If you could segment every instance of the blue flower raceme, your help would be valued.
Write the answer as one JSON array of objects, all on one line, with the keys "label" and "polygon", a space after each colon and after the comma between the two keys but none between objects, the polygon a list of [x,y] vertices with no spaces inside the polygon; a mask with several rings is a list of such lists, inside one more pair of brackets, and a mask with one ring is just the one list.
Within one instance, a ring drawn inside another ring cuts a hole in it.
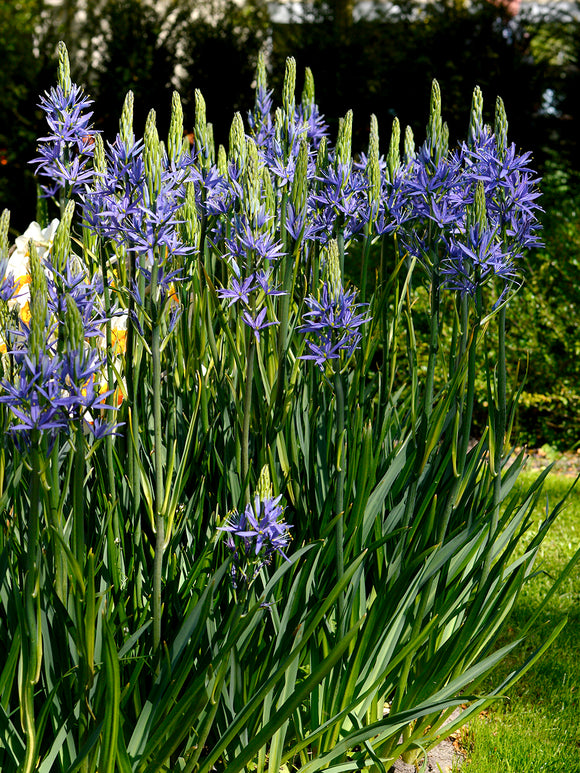
[{"label": "blue flower raceme", "polygon": [[92,113],[85,111],[92,103],[75,83],[66,88],[60,85],[52,89],[41,99],[40,106],[45,113],[50,132],[39,140],[39,156],[32,161],[36,166],[36,174],[52,179],[52,185],[43,186],[44,196],[53,196],[63,188],[69,195],[81,192],[92,179],[93,171],[90,162],[93,156],[93,145],[96,132],[89,123]]},{"label": "blue flower raceme", "polygon": [[285,552],[290,541],[290,529],[293,527],[284,520],[284,507],[280,504],[281,496],[273,497],[269,483],[269,476],[264,467],[253,503],[248,504],[243,511],[231,513],[225,525],[217,529],[226,533],[226,545],[233,554],[233,563],[232,578],[236,586],[240,582],[251,582],[263,566],[269,563],[276,554],[281,555],[285,560],[289,560]]},{"label": "blue flower raceme", "polygon": [[51,246],[41,261],[32,241],[30,247],[30,322],[20,321],[18,329],[9,331],[8,352],[13,364],[11,377],[0,381],[0,402],[6,404],[16,420],[7,428],[21,447],[27,446],[33,435],[47,435],[50,446],[58,433],[68,433],[72,424],[82,422],[86,429],[97,437],[116,432],[119,425],[99,423],[102,412],[113,408],[105,401],[113,393],[104,386],[103,371],[105,358],[98,345],[106,317],[100,304],[100,289],[103,283],[96,274],[91,280],[70,255],[61,273],[52,264]]},{"label": "blue flower raceme", "polygon": [[339,359],[344,351],[346,360],[350,359],[363,337],[359,327],[369,321],[368,315],[360,311],[367,305],[356,303],[356,291],[346,291],[342,284],[338,262],[338,250],[336,242],[332,241],[327,252],[326,276],[319,299],[311,295],[304,298],[309,311],[303,314],[304,323],[298,330],[311,336],[305,340],[309,353],[301,356],[301,359],[312,360],[324,372],[327,362]]}]

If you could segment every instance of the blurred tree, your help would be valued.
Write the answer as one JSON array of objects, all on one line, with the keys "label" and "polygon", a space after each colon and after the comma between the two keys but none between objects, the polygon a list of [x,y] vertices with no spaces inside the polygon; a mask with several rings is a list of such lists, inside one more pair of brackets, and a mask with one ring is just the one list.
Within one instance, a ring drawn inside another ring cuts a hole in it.
[{"label": "blurred tree", "polygon": [[473,86],[479,83],[486,99],[486,120],[491,120],[497,94],[503,97],[510,120],[511,136],[519,145],[534,146],[531,138],[537,129],[536,114],[542,102],[547,66],[543,60],[534,60],[531,45],[539,29],[524,19],[513,18],[506,7],[480,0],[467,4],[461,0],[445,0],[424,4],[409,0],[374,5],[372,15],[353,21],[346,41],[336,36],[333,22],[335,5],[328,0],[316,0],[302,4],[302,12],[288,23],[274,25],[272,67],[278,87],[286,55],[294,55],[301,71],[306,65],[312,67],[322,110],[334,122],[351,107],[359,123],[355,127],[355,141],[359,150],[365,148],[368,116],[375,112],[384,133],[389,131],[393,116],[397,115],[403,124],[410,124],[420,140],[424,135],[423,112],[428,101],[432,79],[439,79],[443,97],[444,119],[448,122],[452,138],[463,137]]},{"label": "blurred tree", "polygon": [[84,79],[95,102],[95,116],[98,128],[103,130],[107,138],[113,139],[118,130],[119,118],[126,93],[131,89],[135,98],[134,117],[135,133],[142,133],[149,109],[156,108],[159,131],[167,131],[178,43],[178,37],[169,18],[171,7],[161,8],[159,4],[145,0],[105,0],[91,8],[81,29],[81,40],[92,41],[92,48],[86,58],[90,62]]},{"label": "blurred tree", "polygon": [[[233,0],[208,0],[194,7],[194,12],[183,13],[180,31],[180,43],[177,59],[180,91],[189,125],[193,123],[195,88],[200,90],[206,102],[208,120],[213,124],[216,142],[226,143],[233,114],[239,110],[243,115],[253,106],[252,84],[254,80],[259,50],[266,45],[270,23],[266,0],[247,0],[243,5]],[[184,2],[184,9],[192,7]]]},{"label": "blurred tree", "polygon": [[0,70],[0,167],[0,209],[9,208],[17,215],[12,218],[12,226],[18,228],[31,220],[19,217],[19,203],[23,198],[32,204],[29,214],[34,215],[35,185],[31,168],[27,161],[33,157],[36,139],[41,125],[41,116],[37,107],[38,95],[48,87],[54,79],[55,51],[58,32],[43,0],[4,0],[0,5],[0,51],[2,55]]}]

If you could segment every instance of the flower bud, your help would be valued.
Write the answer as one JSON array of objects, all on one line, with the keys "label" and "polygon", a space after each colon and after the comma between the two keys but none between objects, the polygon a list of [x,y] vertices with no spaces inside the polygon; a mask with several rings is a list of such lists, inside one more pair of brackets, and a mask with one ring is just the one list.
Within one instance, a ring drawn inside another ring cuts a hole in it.
[{"label": "flower bud", "polygon": [[495,123],[494,130],[498,152],[500,160],[504,159],[507,148],[507,141],[508,123],[504,103],[500,96],[496,100]]},{"label": "flower bud", "polygon": [[243,121],[240,113],[236,112],[232,121],[229,138],[229,162],[234,164],[241,171],[245,167],[246,153],[246,145]]},{"label": "flower bud", "polygon": [[155,110],[151,109],[147,118],[144,135],[144,142],[143,159],[145,174],[151,202],[155,200],[157,194],[161,186],[162,160],[162,151],[156,124],[156,115]]},{"label": "flower bud", "polygon": [[275,221],[276,213],[276,199],[274,190],[269,170],[266,166],[263,166],[261,170],[262,196],[264,202],[267,215],[271,218],[273,223]]},{"label": "flower bud", "polygon": [[326,137],[323,136],[321,140],[319,145],[316,159],[315,176],[320,177],[321,173],[327,168],[328,164],[327,141]]},{"label": "flower bud", "polygon": [[199,220],[195,195],[195,187],[193,182],[187,182],[185,189],[185,196],[184,203],[180,210],[181,228],[182,236],[185,243],[197,249],[199,247],[199,243],[201,228]]},{"label": "flower bud", "polygon": [[400,166],[400,124],[398,118],[395,117],[393,121],[390,143],[387,159],[387,165],[389,173],[389,179],[392,181]]},{"label": "flower bud", "polygon": [[133,91],[128,91],[124,100],[120,122],[120,135],[122,140],[125,145],[131,145],[133,142],[133,118],[134,96]]},{"label": "flower bud", "polygon": [[268,466],[264,465],[261,470],[257,486],[256,492],[261,502],[272,498],[272,486]]},{"label": "flower bud", "polygon": [[84,335],[84,326],[81,314],[73,298],[68,293],[66,296],[66,306],[64,324],[64,335],[66,348],[70,351],[79,351],[83,349]]},{"label": "flower bud", "polygon": [[293,121],[294,117],[295,101],[296,67],[296,60],[292,57],[288,57],[286,60],[286,65],[284,82],[283,86],[282,103],[284,112],[286,117],[286,121]]},{"label": "flower bud", "polygon": [[305,70],[305,74],[304,85],[301,98],[301,104],[304,111],[305,115],[310,116],[315,100],[315,88],[313,75],[311,70],[308,66]]},{"label": "flower bud", "polygon": [[215,147],[213,127],[212,123],[208,122],[206,125],[206,141],[208,170],[214,163],[215,161]]},{"label": "flower bud", "polygon": [[58,54],[58,70],[57,81],[65,96],[69,95],[71,91],[71,86],[70,65],[67,48],[64,42],[60,41],[57,48]]},{"label": "flower bud", "polygon": [[0,260],[8,260],[9,246],[9,241],[8,237],[10,217],[10,212],[8,209],[4,209],[0,218]]},{"label": "flower bud", "polygon": [[483,127],[483,95],[480,87],[476,86],[473,92],[468,135],[468,144],[471,148],[475,143],[480,132]]},{"label": "flower bud", "polygon": [[407,126],[405,131],[404,148],[404,153],[405,161],[408,162],[415,158],[415,145],[413,132],[411,127]]},{"label": "flower bud", "polygon": [[103,174],[107,171],[107,166],[104,145],[101,133],[94,135],[93,167],[95,172]]},{"label": "flower bud", "polygon": [[480,232],[487,230],[488,224],[486,200],[484,184],[482,180],[477,181],[474,203],[474,222],[479,226]]},{"label": "flower bud", "polygon": [[257,148],[253,139],[249,138],[246,141],[246,163],[244,171],[244,195],[242,200],[247,213],[253,217],[259,210],[261,205],[260,188],[261,177],[259,167],[259,158]]},{"label": "flower bud", "polygon": [[54,238],[52,254],[53,263],[57,270],[62,273],[71,253],[71,241],[70,232],[75,206],[75,202],[71,199],[67,204],[61,219],[58,225]]},{"label": "flower bud", "polygon": [[168,150],[168,154],[170,159],[177,162],[181,158],[183,151],[183,110],[180,97],[177,92],[173,92],[172,99],[172,106],[170,123],[167,146]]},{"label": "flower bud", "polygon": [[342,120],[340,118],[336,147],[336,163],[339,165],[346,165],[350,164],[351,160],[352,132],[353,113],[350,109]]},{"label": "flower bud", "polygon": [[28,341],[28,354],[34,361],[45,349],[48,302],[48,296],[47,279],[40,261],[34,240],[30,240],[28,246],[30,273],[30,331]]},{"label": "flower bud", "polygon": [[228,164],[227,155],[224,146],[220,144],[218,148],[217,161],[217,167],[219,174],[223,177],[227,177],[228,171]]},{"label": "flower bud", "polygon": [[441,112],[441,94],[438,82],[434,78],[432,85],[430,104],[430,115],[427,127],[427,139],[430,144],[430,149],[433,160],[436,164],[445,156],[444,146],[445,144]]},{"label": "flower bud", "polygon": [[295,169],[291,192],[291,203],[297,213],[301,213],[306,206],[307,190],[308,149],[308,143],[303,139],[300,143]]},{"label": "flower bud", "polygon": [[266,69],[266,59],[264,56],[264,52],[260,51],[258,55],[258,64],[256,68],[256,93],[259,93],[261,89],[265,91],[268,86],[267,80]]},{"label": "flower bud", "polygon": [[338,300],[343,290],[342,281],[342,277],[340,265],[340,255],[337,241],[333,239],[329,241],[326,251],[325,277],[330,293],[332,299]]}]

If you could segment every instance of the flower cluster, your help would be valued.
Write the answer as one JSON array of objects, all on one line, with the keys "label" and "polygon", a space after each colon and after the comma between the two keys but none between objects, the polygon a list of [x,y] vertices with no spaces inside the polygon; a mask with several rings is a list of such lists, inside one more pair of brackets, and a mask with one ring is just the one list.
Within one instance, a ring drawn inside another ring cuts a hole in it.
[{"label": "flower cluster", "polygon": [[262,566],[270,562],[276,552],[288,560],[285,551],[289,543],[291,526],[284,521],[284,509],[280,504],[281,496],[276,497],[268,496],[262,498],[257,493],[252,504],[248,504],[242,512],[234,511],[229,517],[226,525],[217,529],[226,533],[226,543],[233,556],[233,565],[232,576],[234,583],[249,582],[256,576]]},{"label": "flower cluster", "polygon": [[[378,233],[397,232],[402,248],[418,259],[430,274],[436,270],[442,278],[444,287],[472,297],[490,280],[498,280],[496,306],[505,298],[512,287],[520,282],[519,262],[525,250],[539,244],[538,233],[540,226],[537,217],[538,180],[529,166],[530,153],[518,154],[513,144],[508,146],[480,122],[475,122],[469,143],[463,143],[458,151],[439,155],[434,152],[432,141],[428,139],[416,154],[408,156],[393,176],[383,164],[377,226]],[[476,207],[477,188],[484,194]]]},{"label": "flower cluster", "polygon": [[52,179],[52,185],[42,186],[45,197],[54,196],[62,189],[69,196],[83,191],[86,184],[91,181],[93,174],[91,162],[93,155],[94,138],[96,134],[90,123],[91,113],[85,111],[92,103],[76,84],[71,84],[68,90],[60,85],[47,92],[41,100],[39,105],[45,113],[50,132],[39,140],[39,156],[32,161],[36,166],[36,174]]},{"label": "flower cluster", "polygon": [[58,433],[68,432],[72,422],[83,421],[87,430],[97,438],[116,431],[119,426],[102,421],[102,412],[112,408],[105,401],[113,393],[104,386],[103,369],[105,359],[99,347],[106,319],[102,306],[102,280],[97,274],[90,278],[74,255],[70,254],[60,270],[55,267],[56,257],[53,253],[55,233],[60,223],[54,221],[46,230],[34,223],[25,231],[30,238],[27,246],[17,240],[17,249],[9,256],[4,284],[7,276],[14,286],[12,294],[5,300],[8,311],[13,303],[18,309],[17,326],[3,330],[2,348],[11,363],[9,368],[3,368],[5,377],[0,382],[0,402],[6,404],[17,421],[8,427],[20,444],[27,445],[34,433],[48,435],[50,444]]},{"label": "flower cluster", "polygon": [[359,345],[362,335],[359,328],[369,320],[368,314],[360,313],[365,304],[356,304],[356,291],[346,291],[343,287],[339,263],[338,248],[336,242],[332,240],[326,253],[325,276],[319,300],[311,295],[305,297],[305,303],[310,310],[302,315],[305,322],[299,329],[302,333],[314,335],[305,341],[309,352],[300,359],[311,360],[324,372],[328,361],[339,360],[343,351],[347,361]]}]

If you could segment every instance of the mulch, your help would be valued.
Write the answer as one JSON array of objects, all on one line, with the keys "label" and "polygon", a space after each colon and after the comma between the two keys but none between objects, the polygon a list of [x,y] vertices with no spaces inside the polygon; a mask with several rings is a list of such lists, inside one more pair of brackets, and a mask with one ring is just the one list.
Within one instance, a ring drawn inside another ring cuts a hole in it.
[{"label": "mulch", "polygon": [[[541,471],[545,469],[553,462],[552,472],[561,475],[576,477],[580,474],[580,449],[575,452],[557,453],[552,451],[548,451],[542,448],[530,449],[527,452],[528,457],[525,470],[534,471]],[[520,450],[515,448],[516,452]]]}]

